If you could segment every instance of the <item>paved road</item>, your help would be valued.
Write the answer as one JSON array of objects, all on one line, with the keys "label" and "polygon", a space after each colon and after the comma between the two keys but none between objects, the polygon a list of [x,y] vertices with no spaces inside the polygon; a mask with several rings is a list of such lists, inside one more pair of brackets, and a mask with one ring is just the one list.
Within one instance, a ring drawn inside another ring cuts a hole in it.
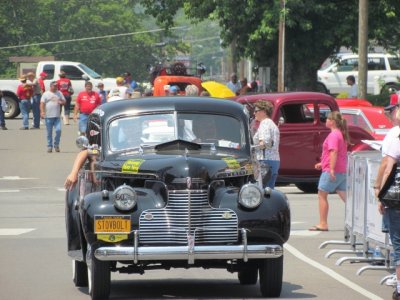
[{"label": "paved road", "polygon": [[[0,275],[0,299],[29,299],[36,300],[89,299],[86,288],[78,289],[74,287],[71,278],[71,263],[66,253],[65,225],[64,220],[64,191],[62,185],[77,151],[75,140],[77,133],[77,125],[63,126],[61,153],[46,153],[45,129],[24,131],[17,130],[21,125],[21,119],[7,120],[8,131],[0,131],[0,155],[1,159],[0,176],[0,258],[1,262]],[[334,255],[328,259],[324,257],[327,252],[335,247],[331,246],[325,249],[318,249],[319,245],[328,240],[343,240],[344,206],[337,196],[331,195],[330,232],[308,232],[309,227],[318,221],[316,194],[303,194],[293,186],[279,188],[290,198],[292,212],[292,235],[285,249],[284,283],[281,299],[390,299],[393,289],[379,284],[380,279],[389,273],[385,271],[367,271],[360,276],[356,275],[357,270],[366,265],[345,263],[341,266],[335,266],[336,260],[344,255]],[[132,294],[138,299],[256,299],[261,297],[258,286],[239,286],[236,275],[222,270],[203,270],[199,269],[183,270],[178,269],[167,271],[150,271],[142,275],[114,275],[110,299],[132,299]]]}]

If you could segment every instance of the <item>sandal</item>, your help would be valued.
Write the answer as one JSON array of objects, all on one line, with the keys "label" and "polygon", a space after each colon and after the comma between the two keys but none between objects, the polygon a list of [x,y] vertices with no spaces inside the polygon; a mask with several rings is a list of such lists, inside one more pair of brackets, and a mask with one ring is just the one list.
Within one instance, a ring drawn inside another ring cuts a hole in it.
[{"label": "sandal", "polygon": [[328,228],[322,228],[316,225],[308,229],[310,231],[329,231]]}]

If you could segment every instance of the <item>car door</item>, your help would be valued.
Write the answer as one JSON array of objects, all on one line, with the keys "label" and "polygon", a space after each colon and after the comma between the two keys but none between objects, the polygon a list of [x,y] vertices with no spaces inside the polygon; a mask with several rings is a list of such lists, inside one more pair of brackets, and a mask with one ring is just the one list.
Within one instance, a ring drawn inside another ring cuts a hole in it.
[{"label": "car door", "polygon": [[320,121],[319,111],[316,105],[315,101],[300,100],[295,102],[290,102],[281,105],[279,113],[276,122],[279,123],[280,137],[280,156],[281,162],[279,175],[283,177],[314,177],[318,176],[318,171],[314,169],[314,165],[319,159],[322,147],[321,138],[325,137],[326,130],[324,125]]}]

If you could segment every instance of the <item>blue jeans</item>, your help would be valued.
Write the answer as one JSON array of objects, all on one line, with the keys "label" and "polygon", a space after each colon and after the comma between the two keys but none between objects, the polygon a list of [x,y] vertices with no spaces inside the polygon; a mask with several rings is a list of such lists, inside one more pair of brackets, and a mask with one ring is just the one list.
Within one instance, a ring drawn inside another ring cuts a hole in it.
[{"label": "blue jeans", "polygon": [[1,107],[1,104],[0,106],[0,127],[5,127],[6,123],[5,125],[5,114]]},{"label": "blue jeans", "polygon": [[64,97],[66,101],[64,105],[64,116],[68,116],[69,118],[70,112],[71,100],[71,96],[65,96],[64,94]]},{"label": "blue jeans", "polygon": [[385,215],[386,213],[388,218],[389,232],[390,238],[393,246],[394,254],[394,262],[395,266],[400,266],[400,210],[392,208],[385,208]]},{"label": "blue jeans", "polygon": [[82,135],[82,133],[86,134],[87,124],[88,116],[89,116],[88,114],[80,113],[79,116],[79,130]]},{"label": "blue jeans", "polygon": [[271,187],[269,188],[274,189],[280,166],[280,161],[278,160],[262,160],[260,161],[264,162],[270,166],[271,173],[271,177],[267,183],[266,187]]},{"label": "blue jeans", "polygon": [[29,113],[31,108],[31,104],[30,100],[24,99],[22,100],[20,100],[19,105],[20,110],[22,115],[23,127],[28,128],[29,126]]},{"label": "blue jeans", "polygon": [[35,128],[39,128],[40,126],[40,102],[41,96],[39,93],[38,95],[34,95],[32,98],[32,105],[33,121],[33,125]]},{"label": "blue jeans", "polygon": [[[45,118],[45,122],[47,131],[47,147],[50,148],[57,147],[59,147],[61,135],[61,124],[60,117],[54,117],[52,118]],[[53,128],[55,129],[55,133],[54,144],[53,143]]]}]

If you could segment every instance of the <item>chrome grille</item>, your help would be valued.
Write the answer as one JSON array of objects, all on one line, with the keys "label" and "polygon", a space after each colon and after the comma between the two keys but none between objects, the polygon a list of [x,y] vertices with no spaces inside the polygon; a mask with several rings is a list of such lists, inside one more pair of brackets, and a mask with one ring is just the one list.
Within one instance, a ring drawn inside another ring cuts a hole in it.
[{"label": "chrome grille", "polygon": [[235,243],[238,239],[238,219],[236,213],[230,209],[222,208],[214,208],[209,205],[207,191],[201,190],[183,190],[181,191],[170,191],[168,194],[168,203],[166,207],[161,209],[151,209],[143,211],[140,217],[139,226],[139,240],[140,244],[188,244],[188,239],[187,235],[190,227],[190,234],[195,236],[195,244],[226,243]]}]

